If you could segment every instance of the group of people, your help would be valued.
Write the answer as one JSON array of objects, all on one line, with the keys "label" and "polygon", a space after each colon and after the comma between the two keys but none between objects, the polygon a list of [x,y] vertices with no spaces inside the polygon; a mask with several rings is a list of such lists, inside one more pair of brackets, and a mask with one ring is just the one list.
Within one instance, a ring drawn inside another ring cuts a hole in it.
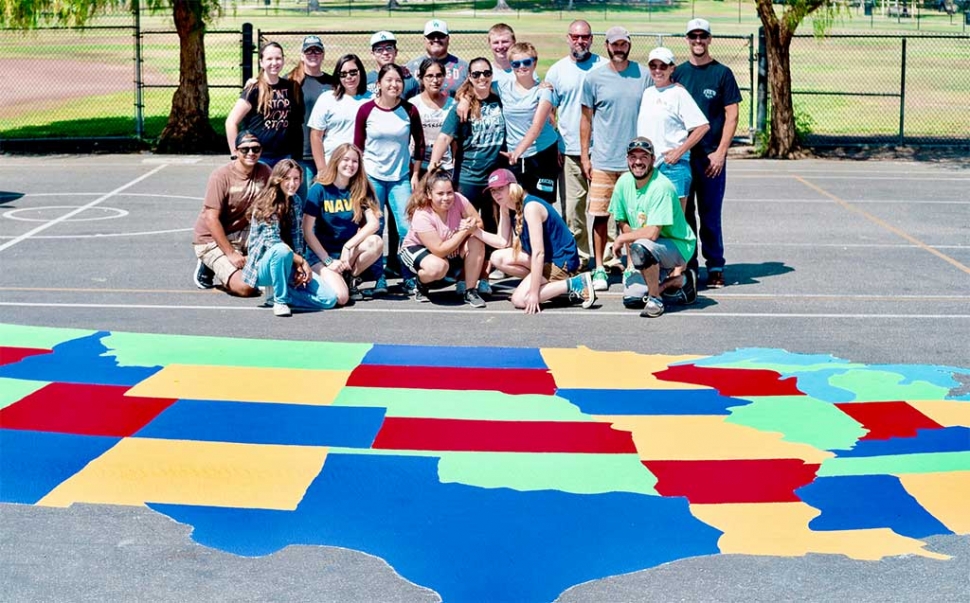
[{"label": "group of people", "polygon": [[257,295],[261,286],[276,315],[289,316],[291,307],[328,308],[363,299],[362,282],[373,281],[372,295],[388,293],[388,278],[399,277],[404,291],[419,301],[429,301],[429,290],[454,285],[466,304],[481,308],[492,293],[490,279],[520,277],[510,301],[530,314],[554,297],[567,296],[588,308],[609,285],[607,269],[623,268],[624,303],[650,318],[663,315],[665,303],[693,304],[698,288],[697,238],[706,262],[706,287],[725,286],[721,209],[725,186],[725,158],[737,125],[740,93],[732,72],[710,56],[711,26],[705,19],[692,19],[687,27],[688,60],[676,66],[674,53],[664,46],[651,49],[646,68],[629,58],[633,39],[619,25],[606,31],[605,58],[592,53],[593,33],[585,20],[571,22],[566,38],[571,52],[551,67],[542,82],[536,74],[538,54],[533,44],[518,41],[508,24],[493,25],[486,36],[492,56],[464,61],[449,52],[450,35],[445,21],[433,18],[424,28],[426,53],[401,66],[397,61],[397,40],[391,31],[376,32],[369,41],[376,69],[367,74],[359,55],[341,55],[330,75],[323,70],[324,44],[318,35],[304,38],[298,67],[283,76],[283,48],[272,42],[260,48],[260,74],[246,85],[225,122],[231,162],[212,173],[195,230],[196,284],[205,288],[218,284],[235,295]]}]

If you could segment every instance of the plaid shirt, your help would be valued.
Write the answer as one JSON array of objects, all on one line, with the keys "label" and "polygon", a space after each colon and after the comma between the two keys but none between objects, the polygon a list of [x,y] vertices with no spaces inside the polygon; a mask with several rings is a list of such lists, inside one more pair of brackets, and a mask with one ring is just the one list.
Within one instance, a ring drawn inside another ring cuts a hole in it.
[{"label": "plaid shirt", "polygon": [[[283,242],[280,231],[280,223],[277,219],[270,222],[258,221],[254,219],[251,222],[248,243],[248,253],[242,273],[242,279],[248,286],[255,287],[258,280],[258,266],[259,262],[272,246]],[[291,232],[294,253],[303,256],[305,252],[305,245],[302,228],[303,210],[302,211],[303,201],[295,195],[291,200],[292,225]]]}]

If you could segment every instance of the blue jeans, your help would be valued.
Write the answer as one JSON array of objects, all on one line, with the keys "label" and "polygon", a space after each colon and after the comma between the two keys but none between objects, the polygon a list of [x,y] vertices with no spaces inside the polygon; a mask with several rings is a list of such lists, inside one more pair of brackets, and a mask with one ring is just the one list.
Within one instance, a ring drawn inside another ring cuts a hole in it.
[{"label": "blue jeans", "polygon": [[[401,266],[402,277],[407,278],[412,276],[409,271],[405,275],[406,268],[399,262],[399,248],[409,229],[409,223],[406,213],[407,202],[412,192],[410,179],[406,177],[398,181],[383,181],[368,176],[368,179],[375,190],[377,200],[382,210],[381,229],[382,235],[386,220],[385,216],[388,209],[392,213],[396,229],[388,233],[389,250],[394,257],[393,264]],[[378,268],[383,269],[383,258],[377,262],[382,265]]]},{"label": "blue jeans", "polygon": [[257,286],[269,286],[273,288],[275,302],[289,305],[293,307],[315,309],[329,309],[335,307],[337,300],[336,294],[325,283],[319,275],[313,274],[311,280],[305,286],[297,287],[290,284],[293,271],[293,260],[294,254],[290,247],[282,243],[277,243],[270,248],[257,263]]},{"label": "blue jeans", "polygon": [[[725,264],[721,219],[721,215],[726,182],[726,163],[718,176],[711,178],[704,174],[709,162],[707,154],[701,151],[692,152],[690,161],[692,174],[691,193],[687,198],[686,217],[688,223],[699,239],[701,252],[704,257],[708,271],[721,271]],[[688,264],[690,268],[696,270],[698,266],[697,251]],[[700,223],[699,231],[695,215],[695,210]]]}]

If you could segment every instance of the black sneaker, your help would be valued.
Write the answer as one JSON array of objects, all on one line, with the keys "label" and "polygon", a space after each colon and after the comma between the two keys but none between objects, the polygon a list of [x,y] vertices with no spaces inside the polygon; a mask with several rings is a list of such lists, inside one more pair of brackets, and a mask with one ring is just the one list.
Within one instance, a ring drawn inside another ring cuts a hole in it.
[{"label": "black sneaker", "polygon": [[682,295],[682,304],[689,305],[695,303],[697,296],[697,274],[694,270],[688,269],[684,276],[685,276],[685,284],[681,287]]},{"label": "black sneaker", "polygon": [[415,301],[425,303],[431,301],[426,288],[422,284],[417,284],[414,290],[414,297]]},{"label": "black sneaker", "polygon": [[200,260],[198,260],[194,275],[194,284],[200,289],[210,289],[214,287],[214,272]]},{"label": "black sneaker", "polygon": [[638,243],[632,243],[630,246],[630,256],[634,266],[638,269],[647,269],[658,263],[656,258],[650,250]]},{"label": "black sneaker", "polygon": [[710,289],[719,289],[725,287],[725,281],[723,271],[717,270],[719,271],[709,271],[708,274],[706,286]]},{"label": "black sneaker", "polygon": [[361,279],[357,277],[352,277],[348,285],[349,296],[349,300],[355,302],[362,301],[364,298],[363,294],[360,290],[359,286],[361,283]]},{"label": "black sneaker", "polygon": [[467,289],[464,295],[464,302],[474,308],[483,308],[487,306],[477,289]]}]

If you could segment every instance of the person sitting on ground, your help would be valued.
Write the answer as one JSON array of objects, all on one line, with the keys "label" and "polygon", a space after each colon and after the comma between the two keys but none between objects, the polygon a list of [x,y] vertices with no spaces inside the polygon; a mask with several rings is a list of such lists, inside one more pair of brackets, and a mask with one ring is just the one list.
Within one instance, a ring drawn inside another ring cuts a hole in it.
[{"label": "person sitting on ground", "polygon": [[383,240],[378,233],[381,213],[361,162],[361,151],[351,143],[344,143],[335,148],[325,170],[310,188],[304,208],[303,232],[308,248],[307,258],[314,272],[328,277],[332,274],[343,275],[343,279],[332,284],[338,295],[358,302],[362,297],[359,288],[361,275],[383,255]]},{"label": "person sitting on ground", "polygon": [[[575,240],[560,214],[544,200],[526,193],[510,170],[498,169],[489,176],[487,188],[500,208],[499,229],[497,234],[485,232],[478,228],[473,231],[474,236],[497,249],[490,255],[492,265],[506,274],[523,279],[510,298],[513,305],[529,314],[541,312],[541,303],[565,294],[574,300],[581,301],[583,308],[589,309],[596,300],[590,273],[577,274],[580,262]],[[515,213],[515,227],[511,225],[509,210]]]},{"label": "person sitting on ground", "polygon": [[[655,154],[653,144],[646,137],[636,137],[627,144],[627,161],[629,170],[618,179],[611,198],[609,209],[621,231],[614,244],[613,251],[615,257],[619,257],[626,249],[629,270],[635,269],[640,272],[647,288],[642,317],[660,317],[664,311],[662,294],[681,303],[692,304],[696,299],[696,273],[686,267],[694,252],[697,240],[687,223],[674,185],[654,167]],[[666,294],[666,290],[674,290],[672,294]]]},{"label": "person sitting on ground", "polygon": [[[303,169],[294,159],[283,159],[274,166],[268,183],[257,196],[253,204],[250,235],[248,244],[249,254],[242,272],[242,279],[250,288],[259,286],[268,288],[265,305],[273,307],[274,315],[280,317],[291,316],[290,306],[308,309],[328,309],[347,302],[346,293],[340,298],[324,278],[312,272],[310,265],[304,257],[305,248],[302,230],[302,202],[296,194],[302,181]],[[343,282],[338,275],[330,281]]]},{"label": "person sitting on ground", "polygon": [[406,211],[411,225],[402,245],[401,260],[417,277],[415,299],[421,302],[430,301],[427,290],[447,285],[445,279],[457,279],[463,275],[464,281],[463,300],[474,308],[485,308],[485,302],[476,289],[484,260],[485,248],[481,240],[470,235],[481,226],[481,219],[469,201],[455,190],[450,173],[439,166],[434,166],[422,179],[409,200]]},{"label": "person sitting on ground", "polygon": [[233,156],[231,162],[216,169],[209,177],[202,209],[194,226],[193,247],[198,260],[194,276],[195,284],[202,289],[215,287],[215,278],[227,292],[240,296],[253,296],[257,290],[243,282],[240,272],[245,264],[246,243],[249,232],[249,214],[252,203],[270,177],[271,168],[259,160],[262,149],[257,136],[248,130],[239,131],[233,142],[237,154]]}]

